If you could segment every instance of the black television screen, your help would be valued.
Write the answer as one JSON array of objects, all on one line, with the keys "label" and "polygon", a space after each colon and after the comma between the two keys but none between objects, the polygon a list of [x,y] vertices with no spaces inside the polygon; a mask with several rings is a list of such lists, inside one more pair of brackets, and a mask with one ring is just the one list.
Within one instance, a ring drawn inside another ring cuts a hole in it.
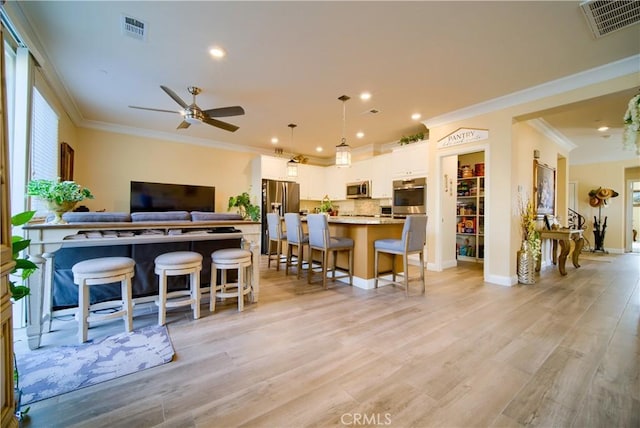
[{"label": "black television screen", "polygon": [[130,212],[177,211],[200,211],[215,212],[215,187],[207,186],[171,184],[131,181],[130,204]]}]

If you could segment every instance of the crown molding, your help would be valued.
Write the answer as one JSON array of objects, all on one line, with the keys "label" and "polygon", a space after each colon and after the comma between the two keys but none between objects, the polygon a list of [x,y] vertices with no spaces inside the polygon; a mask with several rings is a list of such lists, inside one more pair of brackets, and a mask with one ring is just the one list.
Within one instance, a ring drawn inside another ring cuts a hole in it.
[{"label": "crown molding", "polygon": [[554,142],[559,146],[569,152],[579,147],[563,134],[556,129],[551,126],[548,122],[541,118],[534,119],[528,120],[525,122]]},{"label": "crown molding", "polygon": [[427,119],[422,122],[427,128],[431,128],[462,120],[525,103],[534,101],[561,93],[610,80],[634,73],[638,73],[640,62],[640,53],[624,59],[545,83],[457,110]]}]

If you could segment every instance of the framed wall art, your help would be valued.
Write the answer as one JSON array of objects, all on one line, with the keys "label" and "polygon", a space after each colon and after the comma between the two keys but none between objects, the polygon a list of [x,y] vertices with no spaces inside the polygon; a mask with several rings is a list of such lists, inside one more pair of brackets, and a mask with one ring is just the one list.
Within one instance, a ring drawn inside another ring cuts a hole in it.
[{"label": "framed wall art", "polygon": [[70,145],[62,141],[60,148],[60,177],[61,181],[73,181],[74,159],[74,151]]},{"label": "framed wall art", "polygon": [[536,213],[539,215],[555,215],[556,178],[556,170],[544,164],[539,163],[537,160],[534,160],[534,197]]}]

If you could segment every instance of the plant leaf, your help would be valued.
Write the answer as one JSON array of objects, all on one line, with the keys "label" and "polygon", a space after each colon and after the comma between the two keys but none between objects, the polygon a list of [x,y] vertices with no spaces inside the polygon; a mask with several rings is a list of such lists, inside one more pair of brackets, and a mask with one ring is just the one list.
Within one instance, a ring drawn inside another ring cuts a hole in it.
[{"label": "plant leaf", "polygon": [[19,226],[27,223],[32,219],[36,212],[37,211],[24,211],[26,212],[19,213],[13,216],[12,215],[11,222],[12,226]]}]

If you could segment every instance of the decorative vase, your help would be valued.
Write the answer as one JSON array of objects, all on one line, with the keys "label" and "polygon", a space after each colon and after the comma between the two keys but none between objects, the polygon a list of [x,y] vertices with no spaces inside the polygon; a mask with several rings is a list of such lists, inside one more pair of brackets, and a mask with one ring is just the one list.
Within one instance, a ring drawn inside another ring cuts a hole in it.
[{"label": "decorative vase", "polygon": [[535,284],[535,262],[534,253],[530,250],[529,242],[526,240],[522,242],[521,249],[517,253],[517,270],[518,282],[524,284]]},{"label": "decorative vase", "polygon": [[48,201],[47,204],[50,211],[54,214],[54,218],[47,223],[52,224],[64,224],[68,223],[61,216],[66,212],[73,210],[78,201],[65,201],[61,203],[58,203],[54,201]]}]

